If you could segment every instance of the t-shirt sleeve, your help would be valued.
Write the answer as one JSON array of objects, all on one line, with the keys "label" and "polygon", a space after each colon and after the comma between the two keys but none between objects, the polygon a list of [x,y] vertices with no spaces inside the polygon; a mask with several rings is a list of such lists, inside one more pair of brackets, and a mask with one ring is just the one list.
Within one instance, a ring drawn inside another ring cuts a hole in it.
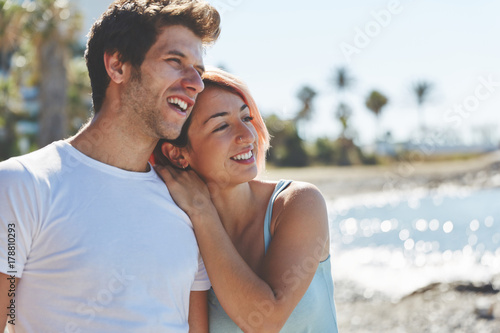
[{"label": "t-shirt sleeve", "polygon": [[10,159],[1,163],[0,164],[0,273],[21,277],[29,253],[31,248],[33,237],[36,231],[38,217],[37,204],[37,196],[32,175],[28,172],[20,162],[14,159]]},{"label": "t-shirt sleeve", "polygon": [[198,269],[194,282],[192,286],[191,291],[204,291],[210,289],[211,285],[210,281],[208,277],[204,263],[202,258],[201,255],[198,255]]}]

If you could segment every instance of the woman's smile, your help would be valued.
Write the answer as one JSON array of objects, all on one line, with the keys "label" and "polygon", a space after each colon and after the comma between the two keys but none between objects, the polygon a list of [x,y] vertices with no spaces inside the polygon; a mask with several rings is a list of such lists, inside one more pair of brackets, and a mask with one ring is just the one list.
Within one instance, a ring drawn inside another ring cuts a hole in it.
[{"label": "woman's smile", "polygon": [[249,164],[255,162],[255,160],[252,147],[250,149],[238,154],[230,158],[232,160],[240,163]]}]

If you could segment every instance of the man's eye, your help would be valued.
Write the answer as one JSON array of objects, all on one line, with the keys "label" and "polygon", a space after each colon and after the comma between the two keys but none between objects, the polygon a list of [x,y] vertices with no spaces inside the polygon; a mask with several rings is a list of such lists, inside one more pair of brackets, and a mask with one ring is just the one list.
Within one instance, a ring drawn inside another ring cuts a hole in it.
[{"label": "man's eye", "polygon": [[167,60],[167,61],[171,61],[177,63],[177,64],[181,64],[181,60],[177,58],[170,58],[168,59]]},{"label": "man's eye", "polygon": [[223,125],[217,128],[213,131],[214,133],[222,130],[228,127],[228,125],[226,124]]}]

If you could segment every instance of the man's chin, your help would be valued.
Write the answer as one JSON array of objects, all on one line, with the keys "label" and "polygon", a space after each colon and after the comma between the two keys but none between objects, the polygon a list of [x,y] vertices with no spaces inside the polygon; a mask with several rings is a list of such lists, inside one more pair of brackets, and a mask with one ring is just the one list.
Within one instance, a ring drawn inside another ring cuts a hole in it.
[{"label": "man's chin", "polygon": [[180,139],[181,130],[176,131],[172,131],[172,130],[167,133],[161,133],[163,134],[159,136],[161,141],[162,140],[163,140],[170,143],[174,145],[179,145],[181,140]]}]

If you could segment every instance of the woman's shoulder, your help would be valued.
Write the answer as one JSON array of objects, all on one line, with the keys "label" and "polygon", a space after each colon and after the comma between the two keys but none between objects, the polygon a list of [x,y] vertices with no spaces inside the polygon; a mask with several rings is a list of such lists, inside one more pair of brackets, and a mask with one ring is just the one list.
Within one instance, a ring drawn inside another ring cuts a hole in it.
[{"label": "woman's shoulder", "polygon": [[273,191],[280,182],[289,182],[285,189],[283,189],[279,196],[300,195],[320,195],[322,198],[322,195],[318,188],[313,184],[301,181],[289,180],[284,179],[279,181],[271,180],[273,181],[263,180],[251,180],[250,185],[256,189],[263,189],[267,190],[272,189]]},{"label": "woman's shoulder", "polygon": [[[284,211],[289,212],[299,211],[303,210],[308,211],[316,209],[318,206],[324,206],[325,204],[323,196],[318,188],[313,184],[305,182],[291,180],[287,186],[281,189],[281,190],[277,195],[273,204],[273,215],[276,216]],[[277,186],[281,182],[277,181],[269,181],[255,180],[251,183],[255,193],[260,193],[262,198],[263,197],[270,199]]]},{"label": "woman's shoulder", "polygon": [[290,237],[298,239],[303,239],[307,233],[312,237],[323,237],[328,234],[328,217],[326,204],[322,194],[316,186],[306,182],[296,181],[292,181],[276,198],[273,205],[273,211],[270,226],[271,235],[274,237],[279,230]]},{"label": "woman's shoulder", "polygon": [[287,187],[278,194],[273,204],[273,220],[278,223],[282,220],[298,219],[306,221],[311,219],[319,221],[326,218],[326,204],[323,196],[318,188],[314,185],[310,183],[299,181],[291,181]]},{"label": "woman's shoulder", "polygon": [[324,202],[323,196],[318,188],[314,185],[310,183],[299,181],[291,181],[287,187],[280,193],[276,199],[276,203],[280,202],[285,206],[304,206],[309,203],[318,201],[320,202]]}]

